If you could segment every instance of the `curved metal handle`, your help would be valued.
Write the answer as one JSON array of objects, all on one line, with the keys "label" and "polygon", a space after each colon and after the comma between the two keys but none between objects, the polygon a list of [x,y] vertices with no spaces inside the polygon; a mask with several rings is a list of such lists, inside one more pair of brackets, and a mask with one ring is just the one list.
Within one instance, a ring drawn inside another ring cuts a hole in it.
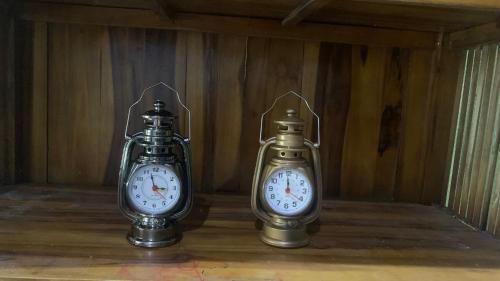
[{"label": "curved metal handle", "polygon": [[263,128],[263,123],[265,115],[271,111],[274,107],[276,105],[277,101],[286,96],[290,94],[292,94],[304,101],[308,110],[312,113],[315,118],[316,116],[317,124],[317,142],[313,143],[315,148],[320,146],[320,120],[318,115],[313,111],[309,105],[308,101],[302,96],[296,92],[292,90],[286,93],[279,96],[275,99],[271,107],[268,109],[261,115],[260,126],[259,141],[261,145],[267,142],[263,140],[263,136],[262,132]]},{"label": "curved metal handle", "polygon": [[304,143],[310,149],[312,157],[313,163],[313,170],[316,182],[316,205],[315,209],[306,216],[301,219],[302,223],[306,224],[310,223],[315,220],[319,217],[322,206],[322,191],[323,189],[322,174],[319,151],[310,140],[305,140]]},{"label": "curved metal handle", "polygon": [[118,185],[118,203],[120,211],[125,215],[128,219],[133,221],[138,219],[138,216],[129,210],[125,201],[125,196],[123,196],[123,192],[125,192],[125,181],[128,176],[127,172],[130,161],[130,156],[137,140],[142,137],[142,132],[141,132],[134,135],[127,139],[124,145],[122,156],[120,164],[119,176]]},{"label": "curved metal handle", "polygon": [[131,137],[128,133],[128,129],[130,116],[132,108],[138,104],[146,93],[149,90],[158,86],[162,86],[167,87],[167,88],[175,93],[179,104],[188,112],[188,137],[183,139],[185,140],[183,141],[190,142],[191,138],[191,112],[187,106],[183,104],[181,100],[180,101],[180,96],[177,90],[167,84],[163,82],[159,82],[146,88],[142,91],[141,95],[138,100],[137,100],[130,106],[128,111],[127,120],[124,136],[125,139],[130,139]]},{"label": "curved metal handle", "polygon": [[192,208],[193,198],[192,182],[191,159],[191,151],[189,143],[182,138],[179,134],[175,133],[173,137],[173,141],[177,143],[181,146],[183,153],[184,161],[181,161],[182,165],[184,169],[186,179],[187,191],[187,198],[186,203],[182,210],[172,215],[170,219],[180,220],[186,217],[190,212]]},{"label": "curved metal handle", "polygon": [[251,208],[253,212],[260,220],[264,221],[268,221],[272,218],[268,214],[262,211],[258,204],[259,198],[259,191],[261,178],[262,168],[262,164],[264,160],[266,152],[272,144],[276,143],[276,138],[272,137],[264,142],[264,144],[260,147],[258,152],[252,185],[251,196]]}]

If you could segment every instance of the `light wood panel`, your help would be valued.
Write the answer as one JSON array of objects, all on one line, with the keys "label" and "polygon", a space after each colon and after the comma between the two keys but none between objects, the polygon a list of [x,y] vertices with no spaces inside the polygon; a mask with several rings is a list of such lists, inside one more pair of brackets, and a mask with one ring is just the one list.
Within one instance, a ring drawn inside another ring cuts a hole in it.
[{"label": "light wood panel", "polygon": [[422,193],[425,158],[425,153],[427,149],[427,136],[428,104],[431,94],[428,83],[422,83],[422,81],[429,81],[433,56],[431,51],[411,51],[409,60],[408,83],[408,90],[405,97],[405,102],[402,108],[402,120],[400,153],[398,163],[397,185],[396,196],[398,200],[407,201],[417,197],[420,202]]},{"label": "light wood panel", "polygon": [[[321,117],[322,161],[326,195],[354,199],[421,202],[439,202],[441,187],[427,188],[423,176],[428,152],[427,138],[436,127],[425,125],[435,121],[446,127],[450,113],[440,107],[430,107],[428,99],[436,93],[428,90],[432,51],[313,42],[267,38],[150,29],[62,24],[47,24],[48,118],[46,131],[48,138],[48,182],[53,183],[69,183],[116,184],[127,110],[146,86],[161,80],[178,87],[182,98],[192,110],[192,129],[193,171],[196,190],[203,192],[228,192],[249,193],[258,145],[259,115],[271,105],[275,98],[289,90],[301,91]],[[279,118],[288,107],[296,108],[307,122],[306,136],[316,140],[315,123],[303,103],[291,96],[282,100],[266,119],[264,128],[265,138],[275,134],[274,119]],[[167,102],[169,110],[179,113],[174,97],[158,87],[132,113],[131,131],[139,130],[142,126],[139,114],[149,108],[155,97],[161,97]],[[186,116],[180,112],[179,130],[186,133]],[[444,172],[431,173],[428,180],[438,182]],[[29,123],[41,113],[30,113],[23,122]],[[39,60],[33,60],[33,69],[43,68]],[[25,161],[26,167],[36,170],[35,162]],[[31,87],[26,89],[28,97],[33,95]],[[441,161],[434,166],[438,169],[446,163]],[[31,142],[31,135],[25,135],[23,140]],[[41,180],[26,177],[25,180],[45,182]]]},{"label": "light wood panel", "polygon": [[426,155],[424,182],[422,197],[424,201],[439,202],[442,197],[443,206],[446,195],[446,187],[448,182],[446,180],[447,166],[451,160],[446,157],[449,149],[450,137],[453,132],[453,125],[449,125],[455,120],[456,112],[454,112],[454,102],[457,97],[456,93],[458,81],[459,72],[462,67],[461,62],[462,52],[443,50],[441,57],[441,61],[437,68],[433,91],[435,100],[431,106],[429,121],[429,136],[428,151]]},{"label": "light wood panel", "polygon": [[499,55],[499,48],[497,44],[480,46],[460,53],[462,61],[462,70],[457,88],[457,93],[460,97],[457,101],[455,107],[457,118],[453,127],[453,134],[450,139],[453,149],[449,152],[450,164],[448,179],[448,207],[465,220],[478,228],[485,229],[494,234],[498,234],[497,226],[498,216],[498,189],[497,185],[498,137],[498,131],[500,116],[499,90],[500,77],[498,73]]},{"label": "light wood panel", "polygon": [[[341,183],[341,195],[345,197],[352,197],[369,198],[372,193],[375,179],[377,154],[379,138],[381,109],[384,81],[384,71],[386,56],[386,50],[383,48],[368,48],[364,46],[357,46],[352,48],[352,72],[350,105],[346,123],[346,129],[343,148]],[[348,188],[356,185],[355,189]]]}]

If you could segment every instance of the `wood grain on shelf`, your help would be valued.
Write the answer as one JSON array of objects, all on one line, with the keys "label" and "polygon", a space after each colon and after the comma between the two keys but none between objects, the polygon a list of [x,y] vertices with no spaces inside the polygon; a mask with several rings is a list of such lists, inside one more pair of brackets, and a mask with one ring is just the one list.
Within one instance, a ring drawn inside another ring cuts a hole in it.
[{"label": "wood grain on shelf", "polygon": [[22,12],[21,18],[28,20],[50,22],[81,24],[90,24],[116,26],[166,29],[235,34],[247,36],[282,38],[287,39],[324,41],[352,44],[367,44],[377,46],[393,46],[415,48],[434,48],[436,39],[435,33],[429,32],[388,29],[373,27],[305,23],[299,26],[289,27],[282,27],[279,20],[207,15],[177,13],[174,21],[165,20],[158,17],[150,10],[70,5],[62,5],[43,3],[37,3],[27,2]]},{"label": "wood grain on shelf", "polygon": [[[115,184],[123,139],[127,110],[145,87],[161,80],[174,85],[180,90],[181,97],[192,110],[192,140],[194,180],[197,190],[205,192],[223,191],[249,193],[258,144],[259,117],[277,96],[289,90],[301,91],[321,117],[322,161],[326,195],[385,200],[402,200],[416,202],[439,202],[440,188],[426,188],[421,170],[426,161],[424,144],[419,137],[427,127],[421,125],[428,110],[431,115],[440,108],[428,108],[428,86],[431,51],[291,40],[150,29],[50,23],[47,27],[47,82],[48,116],[46,132],[48,137],[48,183],[64,183]],[[139,114],[150,108],[154,97],[161,97],[167,102],[169,110],[180,113],[178,123],[181,133],[187,133],[186,114],[180,111],[173,96],[158,88],[153,90],[132,113],[130,131],[138,131],[142,126]],[[303,103],[291,96],[282,100],[266,118],[263,134],[267,137],[274,135],[273,120],[281,116],[287,107],[298,109],[308,125],[306,131],[309,138],[316,139],[315,123]],[[23,66],[26,70],[43,68],[43,48],[37,49],[36,60]],[[35,122],[43,110],[40,103],[24,117],[26,125]],[[449,111],[440,115],[441,125],[446,127]],[[408,108],[410,118],[400,118],[404,107]],[[407,142],[401,141],[403,127],[409,135]],[[29,169],[38,169],[33,162],[25,160]],[[21,136],[23,141],[33,142],[30,134]],[[437,141],[447,138],[446,134],[437,134]],[[25,96],[32,96],[32,88],[28,86]],[[443,172],[431,175],[441,179]],[[411,184],[398,186],[398,180]],[[402,152],[412,156],[401,159]],[[429,190],[430,195],[419,198]]]},{"label": "wood grain on shelf", "polygon": [[29,279],[34,280],[169,280],[224,280],[228,279],[275,280],[335,279],[348,280],[363,280],[375,278],[383,280],[472,280],[497,280],[500,276],[500,242],[483,233],[476,232],[437,208],[413,204],[325,201],[320,220],[309,227],[313,242],[306,248],[288,250],[269,247],[259,241],[256,220],[250,210],[248,197],[234,196],[197,196],[192,213],[181,225],[184,231],[182,242],[170,247],[151,250],[130,246],[124,237],[130,225],[117,208],[115,187],[17,185],[3,187],[0,196],[0,279],[5,280]]}]

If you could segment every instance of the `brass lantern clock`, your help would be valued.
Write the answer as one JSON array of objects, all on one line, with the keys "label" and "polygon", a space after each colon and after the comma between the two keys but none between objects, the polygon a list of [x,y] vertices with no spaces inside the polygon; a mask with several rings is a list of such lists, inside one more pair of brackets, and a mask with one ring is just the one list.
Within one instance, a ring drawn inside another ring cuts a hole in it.
[{"label": "brass lantern clock", "polygon": [[[118,196],[119,208],[126,217],[132,221],[132,227],[126,238],[131,244],[144,247],[161,247],[173,244],[179,240],[180,236],[175,226],[178,221],[186,217],[191,209],[193,198],[193,192],[191,184],[190,122],[191,118],[189,109],[181,102],[178,92],[166,84],[161,82],[145,89],[138,100],[129,107],[125,132],[125,143],[123,149],[119,173],[118,190]],[[141,115],[144,121],[144,127],[142,131],[132,135],[128,134],[129,121],[132,108],[140,102],[147,91],[159,86],[166,87],[177,95],[177,101],[188,113],[188,137],[186,138],[175,132],[174,124],[177,117],[165,109],[165,103],[160,100],[156,100],[153,105],[154,108]],[[139,154],[135,159],[131,159],[135,146],[140,148]]]},{"label": "brass lantern clock", "polygon": [[[318,218],[321,209],[322,191],[322,182],[320,160],[318,148],[320,144],[319,119],[318,115],[312,111],[307,101],[300,95],[292,90],[276,99],[270,108],[261,115],[260,134],[260,140],[261,146],[258,152],[252,187],[251,204],[253,213],[264,222],[260,237],[263,242],[270,245],[283,248],[295,248],[309,245],[309,237],[306,231],[306,225]],[[264,141],[262,135],[263,124],[265,115],[273,109],[277,101],[291,93],[302,100],[317,120],[317,144],[304,137],[304,121],[298,117],[297,112],[293,109],[288,109],[283,117],[273,122],[277,125],[277,135]],[[273,155],[267,156],[271,150]],[[270,157],[270,161],[265,162]]]}]

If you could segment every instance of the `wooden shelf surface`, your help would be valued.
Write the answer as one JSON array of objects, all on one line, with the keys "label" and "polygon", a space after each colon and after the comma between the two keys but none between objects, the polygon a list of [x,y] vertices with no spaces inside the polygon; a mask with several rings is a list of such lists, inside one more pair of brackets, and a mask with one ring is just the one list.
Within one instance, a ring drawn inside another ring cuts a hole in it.
[{"label": "wooden shelf surface", "polygon": [[48,280],[431,280],[500,280],[500,242],[483,233],[471,229],[438,208],[414,204],[325,201],[320,223],[311,225],[312,243],[308,248],[288,250],[269,247],[259,241],[256,220],[250,210],[248,197],[198,195],[192,214],[183,222],[184,236],[181,242],[171,247],[151,250],[130,246],[124,238],[130,226],[117,209],[115,187],[14,185],[0,187],[0,280],[28,279]]}]

